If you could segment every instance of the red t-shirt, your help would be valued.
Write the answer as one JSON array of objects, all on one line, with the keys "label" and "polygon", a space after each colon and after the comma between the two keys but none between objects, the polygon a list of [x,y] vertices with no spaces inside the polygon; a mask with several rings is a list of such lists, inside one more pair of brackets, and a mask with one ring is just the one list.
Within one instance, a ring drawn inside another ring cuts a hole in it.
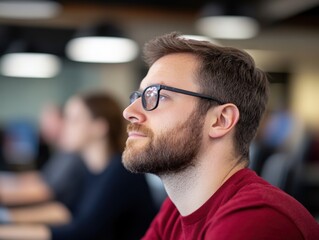
[{"label": "red t-shirt", "polygon": [[304,207],[293,198],[277,188],[274,187],[259,177],[252,171],[248,169],[242,169],[235,174],[224,183],[209,200],[193,213],[187,216],[182,217],[170,199],[166,200],[157,216],[153,221],[143,240],[155,240],[159,239],[168,240],[197,240],[201,239],[224,240],[309,240],[319,240],[319,226],[314,219]]}]

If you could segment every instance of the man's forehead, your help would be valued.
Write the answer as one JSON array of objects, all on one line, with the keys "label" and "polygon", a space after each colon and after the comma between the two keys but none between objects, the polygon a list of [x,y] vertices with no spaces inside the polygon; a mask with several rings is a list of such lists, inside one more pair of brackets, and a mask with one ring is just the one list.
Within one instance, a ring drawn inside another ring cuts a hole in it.
[{"label": "man's forehead", "polygon": [[150,68],[146,76],[142,81],[140,85],[140,91],[151,85],[156,84],[161,84],[180,88],[187,87],[192,89],[195,82],[197,70],[198,62],[197,58],[190,54],[184,53],[180,53],[176,54],[170,54],[163,57],[157,60]]}]

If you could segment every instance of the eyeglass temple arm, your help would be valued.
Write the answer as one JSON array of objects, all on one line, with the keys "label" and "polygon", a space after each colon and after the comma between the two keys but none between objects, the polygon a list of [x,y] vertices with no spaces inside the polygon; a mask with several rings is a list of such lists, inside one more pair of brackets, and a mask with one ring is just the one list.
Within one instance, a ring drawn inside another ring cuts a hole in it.
[{"label": "eyeglass temple arm", "polygon": [[206,95],[193,92],[185,90],[172,87],[164,86],[165,85],[160,85],[160,89],[164,89],[170,91],[176,92],[179,93],[193,96],[202,98],[214,101],[220,104],[222,104],[224,103],[219,100],[210,96]]}]

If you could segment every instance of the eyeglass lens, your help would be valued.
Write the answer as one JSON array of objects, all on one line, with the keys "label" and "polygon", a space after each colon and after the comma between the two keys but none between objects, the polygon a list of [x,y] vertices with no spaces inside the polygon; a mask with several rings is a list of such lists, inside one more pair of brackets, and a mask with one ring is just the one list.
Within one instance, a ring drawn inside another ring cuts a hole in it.
[{"label": "eyeglass lens", "polygon": [[146,102],[143,102],[143,104],[146,110],[150,110],[155,109],[158,103],[158,99],[159,95],[157,87],[153,86],[151,86],[147,88],[146,89],[144,93],[143,100]]}]

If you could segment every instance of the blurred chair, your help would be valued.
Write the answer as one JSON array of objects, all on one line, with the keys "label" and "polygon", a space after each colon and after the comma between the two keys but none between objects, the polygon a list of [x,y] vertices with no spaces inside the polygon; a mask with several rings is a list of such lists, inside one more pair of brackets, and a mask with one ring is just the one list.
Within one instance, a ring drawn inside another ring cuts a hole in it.
[{"label": "blurred chair", "polygon": [[261,171],[261,176],[266,180],[273,185],[278,187],[295,197],[298,197],[300,193],[300,183],[303,182],[303,170],[305,165],[306,159],[306,155],[309,148],[310,139],[308,134],[304,131],[299,137],[292,140],[293,144],[288,148],[284,151],[274,154],[267,158],[263,167]]},{"label": "blurred chair", "polygon": [[283,152],[290,153],[297,146],[298,148],[299,141],[303,134],[303,125],[288,109],[284,108],[273,112],[266,117],[261,126],[259,133],[256,137],[254,142],[251,146],[250,163],[249,167],[255,171],[259,176],[263,170],[264,165],[270,156],[274,154]]},{"label": "blurred chair", "polygon": [[288,166],[287,162],[289,161],[288,158],[287,154],[282,153],[278,153],[271,156],[267,159],[261,172],[261,177],[267,181],[271,184],[284,190],[286,187],[287,178],[288,174]]},{"label": "blurred chair", "polygon": [[317,148],[317,145],[313,145],[316,140],[316,136],[309,134],[307,140],[308,141],[304,141],[304,154],[302,155],[303,161],[296,164],[294,175],[295,176],[294,181],[294,185],[296,186],[291,193],[294,197],[298,199],[302,203],[303,203],[310,212],[314,214],[319,214],[319,164],[318,159],[311,158],[310,154],[313,150],[313,147]]},{"label": "blurred chair", "polygon": [[311,143],[311,136],[305,131],[303,135],[297,142],[296,140],[293,148],[288,151],[271,155],[266,161],[261,172],[261,177],[273,185],[278,187],[286,192],[295,198],[300,202],[314,215],[318,214],[319,210],[319,179],[318,175],[319,171],[319,164],[310,164],[307,158]]}]

